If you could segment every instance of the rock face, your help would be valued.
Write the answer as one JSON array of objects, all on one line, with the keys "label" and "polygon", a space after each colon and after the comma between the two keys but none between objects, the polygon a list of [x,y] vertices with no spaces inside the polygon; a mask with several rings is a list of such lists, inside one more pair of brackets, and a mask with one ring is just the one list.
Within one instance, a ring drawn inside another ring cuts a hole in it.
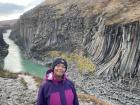
[{"label": "rock face", "polygon": [[122,25],[119,24],[110,26],[101,27],[101,24],[100,27],[98,31],[99,32],[98,34],[94,34],[91,41],[88,41],[87,45],[86,46],[86,50],[91,57],[92,57],[93,61],[100,65],[98,67],[97,75],[101,75],[108,74],[112,77],[117,78],[120,76],[120,77],[124,78],[126,77],[133,78],[137,75],[138,76],[140,75],[139,71],[140,69],[139,65],[140,61],[140,56],[139,49],[140,51],[139,45],[140,47],[139,39],[140,41],[139,34],[139,30],[140,28],[139,21],[137,21],[135,22]]},{"label": "rock face", "polygon": [[35,8],[23,14],[18,21],[16,25],[12,28],[11,38],[21,47],[28,56],[44,62],[48,51],[56,50],[60,51],[71,52],[78,50],[78,52],[83,52],[86,56],[91,58],[93,62],[97,64],[97,71],[96,76],[107,77],[111,79],[122,79],[132,78],[140,76],[140,43],[139,31],[140,27],[139,22],[140,16],[139,12],[140,2],[137,0],[101,0],[97,1],[93,0],[79,0],[81,1],[73,0],[69,1],[65,0],[57,0],[52,2],[48,0]]},{"label": "rock face", "polygon": [[9,45],[7,44],[6,43],[3,39],[3,34],[4,30],[2,29],[0,29],[0,68],[3,68],[4,64],[4,59],[7,55],[8,53],[8,49]]}]

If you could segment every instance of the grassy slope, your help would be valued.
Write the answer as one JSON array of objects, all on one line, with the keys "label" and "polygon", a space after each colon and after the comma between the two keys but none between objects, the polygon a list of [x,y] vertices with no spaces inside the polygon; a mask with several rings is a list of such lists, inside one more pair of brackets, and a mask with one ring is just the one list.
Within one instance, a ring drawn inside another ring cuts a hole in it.
[{"label": "grassy slope", "polygon": [[109,25],[119,23],[123,23],[121,24],[132,22],[138,20],[140,20],[140,1],[138,0],[97,0],[99,1],[95,0],[63,0],[46,0],[42,5],[48,4],[53,5],[55,5],[55,8],[60,9],[60,13],[65,13],[67,8],[72,4],[77,4],[78,6],[82,11],[81,17],[82,16],[89,16],[97,14],[102,13],[104,14],[106,18],[105,20],[105,24]]}]

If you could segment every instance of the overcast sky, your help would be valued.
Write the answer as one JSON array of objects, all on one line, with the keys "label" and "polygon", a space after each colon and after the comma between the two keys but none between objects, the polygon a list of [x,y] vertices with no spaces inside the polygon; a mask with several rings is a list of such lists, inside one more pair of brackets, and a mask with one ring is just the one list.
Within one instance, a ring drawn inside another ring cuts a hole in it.
[{"label": "overcast sky", "polygon": [[0,21],[5,20],[15,19],[17,18],[26,11],[34,7],[39,4],[43,1],[45,0],[0,0]]}]

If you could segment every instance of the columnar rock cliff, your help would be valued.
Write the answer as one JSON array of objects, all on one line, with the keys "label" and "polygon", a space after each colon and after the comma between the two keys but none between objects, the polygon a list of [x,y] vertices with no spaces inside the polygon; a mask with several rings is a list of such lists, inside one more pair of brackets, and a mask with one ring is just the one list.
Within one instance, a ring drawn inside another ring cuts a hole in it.
[{"label": "columnar rock cliff", "polygon": [[12,30],[11,37],[17,43],[18,43],[23,50],[29,57],[34,58],[41,61],[44,61],[48,51],[57,50],[59,51],[72,52],[76,50],[80,52],[83,52],[85,56],[89,57],[93,62],[97,64],[97,70],[96,74],[97,76],[113,78],[132,78],[140,76],[140,65],[139,67],[140,61],[140,37],[139,33],[140,27],[139,21],[140,17],[139,6],[140,8],[140,2],[137,0],[97,0],[99,1],[93,0],[69,0],[71,1],[65,0],[47,0],[38,6],[27,12],[23,14],[15,25]]},{"label": "columnar rock cliff", "polygon": [[1,28],[0,31],[0,68],[3,68],[4,64],[4,59],[7,55],[8,53],[8,46],[10,45],[6,44],[6,43],[3,39],[3,35],[4,29]]}]

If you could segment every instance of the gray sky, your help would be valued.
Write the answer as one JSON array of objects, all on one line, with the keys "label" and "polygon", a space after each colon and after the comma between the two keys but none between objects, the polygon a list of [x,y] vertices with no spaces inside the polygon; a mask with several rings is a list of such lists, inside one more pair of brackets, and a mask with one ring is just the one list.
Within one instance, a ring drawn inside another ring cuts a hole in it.
[{"label": "gray sky", "polygon": [[45,0],[0,0],[0,21],[4,20],[15,19],[19,18],[19,16],[28,10],[34,7],[39,4],[43,1]]}]

